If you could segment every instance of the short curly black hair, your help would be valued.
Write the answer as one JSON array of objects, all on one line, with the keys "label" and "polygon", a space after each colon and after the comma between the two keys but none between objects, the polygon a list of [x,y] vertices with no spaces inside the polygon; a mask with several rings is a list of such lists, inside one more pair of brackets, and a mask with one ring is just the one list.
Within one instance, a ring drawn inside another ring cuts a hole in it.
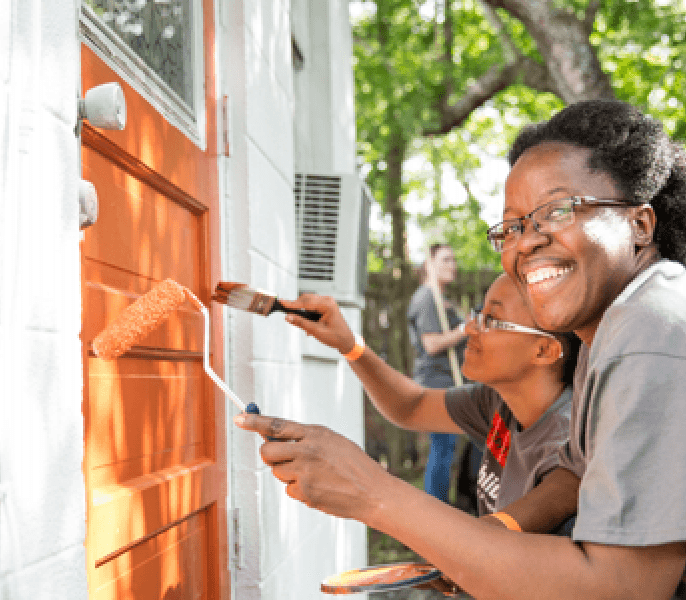
[{"label": "short curly black hair", "polygon": [[562,142],[590,149],[589,168],[602,170],[610,175],[629,203],[637,205],[648,203],[653,207],[657,222],[654,238],[661,256],[686,265],[686,153],[681,145],[671,140],[660,123],[631,105],[617,100],[591,100],[569,105],[547,121],[524,127],[515,140],[508,154],[509,163],[512,167],[524,151],[543,142]]}]

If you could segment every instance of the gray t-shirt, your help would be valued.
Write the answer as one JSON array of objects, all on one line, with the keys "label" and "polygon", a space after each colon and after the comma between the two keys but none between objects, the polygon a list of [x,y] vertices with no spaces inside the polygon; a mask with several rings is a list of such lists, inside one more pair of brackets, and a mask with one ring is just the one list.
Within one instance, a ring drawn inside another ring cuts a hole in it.
[{"label": "gray t-shirt", "polygon": [[678,263],[662,260],[636,277],[607,310],[600,323],[590,349],[582,347],[576,374],[569,443],[561,450],[561,465],[582,477],[579,493],[578,514],[573,534],[574,540],[633,546],[655,545],[686,539],[686,438],[683,421],[686,398],[686,270]]},{"label": "gray t-shirt", "polygon": [[[411,299],[407,314],[410,340],[415,350],[414,369],[414,379],[423,386],[434,388],[447,388],[455,385],[450,367],[447,349],[432,356],[425,351],[421,339],[423,333],[442,333],[442,330],[432,291],[428,286],[422,285],[416,290]],[[446,311],[449,325],[451,329],[457,327],[462,321],[452,306],[446,303]],[[466,339],[455,346],[459,365],[461,366]]]},{"label": "gray t-shirt", "polygon": [[530,427],[523,429],[501,397],[496,391],[480,383],[474,383],[449,389],[446,394],[446,408],[454,422],[484,450],[477,481],[477,495],[480,515],[496,512],[524,495],[536,486],[547,473],[559,464],[559,448],[568,438],[572,390],[568,387],[547,411]]}]

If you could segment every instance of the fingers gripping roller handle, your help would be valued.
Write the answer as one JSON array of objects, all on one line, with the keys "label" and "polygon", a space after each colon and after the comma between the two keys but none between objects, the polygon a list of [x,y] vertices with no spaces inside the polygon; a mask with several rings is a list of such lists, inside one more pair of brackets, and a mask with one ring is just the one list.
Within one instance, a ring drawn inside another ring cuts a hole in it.
[{"label": "fingers gripping roller handle", "polygon": [[[260,413],[258,406],[253,402],[250,402],[245,408],[245,413],[259,415]],[[277,438],[267,436],[267,441],[278,441]]]}]

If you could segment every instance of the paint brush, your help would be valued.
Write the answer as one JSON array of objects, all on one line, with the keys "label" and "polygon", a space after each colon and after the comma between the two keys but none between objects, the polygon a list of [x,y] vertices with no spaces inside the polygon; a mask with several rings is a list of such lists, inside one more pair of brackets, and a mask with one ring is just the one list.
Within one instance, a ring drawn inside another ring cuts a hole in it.
[{"label": "paint brush", "polygon": [[246,406],[218,376],[211,367],[209,350],[210,328],[209,311],[190,290],[170,279],[166,279],[131,304],[112,322],[93,339],[92,346],[95,355],[104,359],[115,359],[123,354],[139,341],[154,330],[188,299],[204,315],[204,339],[203,366],[205,371],[219,388],[232,400],[240,411],[259,415],[259,409],[253,401]]},{"label": "paint brush", "polygon": [[212,299],[218,302],[237,309],[264,316],[268,316],[274,312],[280,312],[298,315],[312,321],[318,321],[322,316],[320,312],[288,308],[279,301],[277,297],[249,287],[245,284],[229,282],[218,282]]}]

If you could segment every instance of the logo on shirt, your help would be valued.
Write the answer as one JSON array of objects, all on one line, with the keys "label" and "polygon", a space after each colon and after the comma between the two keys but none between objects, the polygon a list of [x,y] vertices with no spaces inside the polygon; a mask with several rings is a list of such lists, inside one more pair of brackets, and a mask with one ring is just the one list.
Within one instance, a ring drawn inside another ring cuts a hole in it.
[{"label": "logo on shirt", "polygon": [[496,412],[493,417],[492,423],[486,441],[487,448],[484,454],[477,478],[477,495],[480,514],[492,513],[496,511],[496,506],[499,496],[502,472],[506,463],[511,441],[510,432],[503,418]]},{"label": "logo on shirt", "polygon": [[491,428],[486,439],[486,446],[502,467],[505,466],[510,446],[510,432],[500,415],[496,412],[493,418]]},{"label": "logo on shirt", "polygon": [[481,514],[493,513],[496,509],[496,502],[498,498],[500,489],[500,474],[490,469],[495,465],[490,465],[488,460],[481,465],[478,473],[477,484],[477,497],[482,506],[481,510]]}]

